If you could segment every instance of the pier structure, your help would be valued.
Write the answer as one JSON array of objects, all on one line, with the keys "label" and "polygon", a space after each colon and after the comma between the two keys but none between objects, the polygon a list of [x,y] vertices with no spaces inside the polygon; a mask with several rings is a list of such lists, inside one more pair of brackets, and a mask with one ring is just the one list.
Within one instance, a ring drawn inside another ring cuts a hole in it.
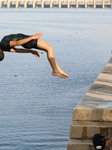
[{"label": "pier structure", "polygon": [[95,134],[99,133],[105,136],[106,140],[111,138],[112,136],[112,58],[111,58],[102,71],[90,87],[86,93],[81,100],[74,109],[73,112],[73,117],[72,122],[70,128],[70,138],[67,146],[67,150],[94,150],[93,144],[92,143],[92,139]]},{"label": "pier structure", "polygon": [[112,8],[112,0],[0,0],[0,8],[22,8],[20,7],[25,8],[56,8],[54,7],[59,8],[90,8],[88,7],[93,8]]}]

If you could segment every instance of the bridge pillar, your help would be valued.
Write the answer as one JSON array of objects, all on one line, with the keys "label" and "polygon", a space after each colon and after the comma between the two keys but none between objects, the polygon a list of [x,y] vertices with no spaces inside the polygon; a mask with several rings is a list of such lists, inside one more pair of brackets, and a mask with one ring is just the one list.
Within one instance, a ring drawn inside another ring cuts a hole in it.
[{"label": "bridge pillar", "polygon": [[35,2],[33,2],[33,8],[35,8]]},{"label": "bridge pillar", "polygon": [[105,0],[102,0],[102,8],[106,7],[105,6]]},{"label": "bridge pillar", "polygon": [[25,0],[24,3],[24,8],[27,8],[27,0]]},{"label": "bridge pillar", "polygon": [[44,8],[44,1],[42,0],[41,8]]},{"label": "bridge pillar", "polygon": [[51,0],[50,3],[50,8],[54,7],[53,6],[53,1]]},{"label": "bridge pillar", "polygon": [[2,1],[0,1],[0,9],[2,6]]},{"label": "bridge pillar", "polygon": [[102,2],[102,8],[106,7],[105,6],[105,4],[104,0]]},{"label": "bridge pillar", "polygon": [[61,8],[61,2],[59,0],[59,8]]},{"label": "bridge pillar", "polygon": [[33,8],[37,7],[36,6],[36,0],[33,0]]},{"label": "bridge pillar", "polygon": [[16,8],[20,7],[19,6],[19,0],[16,0]]},{"label": "bridge pillar", "polygon": [[70,8],[70,0],[68,0],[67,3],[67,8]]},{"label": "bridge pillar", "polygon": [[67,8],[70,8],[70,3],[68,1],[67,6]]},{"label": "bridge pillar", "polygon": [[85,0],[85,8],[87,8],[87,0]]},{"label": "bridge pillar", "polygon": [[8,0],[7,3],[7,8],[10,8],[10,0]]},{"label": "bridge pillar", "polygon": [[17,2],[16,0],[16,8],[18,8],[19,4],[18,0]]},{"label": "bridge pillar", "polygon": [[111,6],[112,9],[112,0],[110,0]]},{"label": "bridge pillar", "polygon": [[96,7],[96,0],[92,1],[95,3],[93,4],[95,9]]},{"label": "bridge pillar", "polygon": [[78,8],[79,2],[80,1],[76,0],[76,8]]}]

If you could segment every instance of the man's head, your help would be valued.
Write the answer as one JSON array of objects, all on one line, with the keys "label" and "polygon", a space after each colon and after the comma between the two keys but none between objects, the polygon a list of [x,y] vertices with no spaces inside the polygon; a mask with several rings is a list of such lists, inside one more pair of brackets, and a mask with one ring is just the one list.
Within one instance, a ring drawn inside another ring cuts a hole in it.
[{"label": "man's head", "polygon": [[93,144],[95,148],[95,150],[103,150],[105,146],[106,143],[105,138],[103,135],[99,134],[95,134],[93,138]]},{"label": "man's head", "polygon": [[4,58],[4,54],[2,50],[0,48],[0,60],[1,62]]}]

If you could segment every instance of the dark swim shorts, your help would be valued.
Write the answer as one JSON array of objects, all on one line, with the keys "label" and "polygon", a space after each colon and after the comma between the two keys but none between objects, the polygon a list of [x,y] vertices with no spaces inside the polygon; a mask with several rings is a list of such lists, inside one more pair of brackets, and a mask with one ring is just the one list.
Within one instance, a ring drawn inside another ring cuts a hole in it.
[{"label": "dark swim shorts", "polygon": [[[19,33],[20,34],[11,34],[4,37],[3,38],[0,43],[0,47],[2,50],[3,51],[10,51],[11,47],[10,46],[10,41],[18,41],[29,37],[31,36],[27,35]],[[37,46],[38,39],[33,39],[35,40],[32,40],[22,45],[21,46],[27,49],[29,49],[33,48],[38,49]]]},{"label": "dark swim shorts", "polygon": [[[33,39],[35,40],[32,40],[22,45],[22,47],[29,49],[33,48],[37,49],[37,45],[38,39]],[[30,37],[30,36],[22,34],[17,34],[17,37],[18,35],[20,39],[24,39],[28,37]]]}]

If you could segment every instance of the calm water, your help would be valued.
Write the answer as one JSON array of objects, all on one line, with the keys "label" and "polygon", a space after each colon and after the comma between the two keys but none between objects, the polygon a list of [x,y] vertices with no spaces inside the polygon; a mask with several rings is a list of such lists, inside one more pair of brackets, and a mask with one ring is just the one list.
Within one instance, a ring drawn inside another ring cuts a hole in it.
[{"label": "calm water", "polygon": [[39,32],[43,32],[43,39],[54,47],[54,53],[59,65],[64,71],[68,73],[70,77],[66,80],[51,76],[51,69],[46,57],[46,53],[45,52],[41,54],[41,59],[36,59],[32,54],[25,54],[5,53],[5,57],[4,61],[0,62],[0,134],[0,149],[3,150],[66,150],[67,145],[69,138],[70,126],[72,119],[72,112],[74,108],[84,94],[108,61],[111,56],[112,44],[112,9],[39,9],[0,9],[0,39],[5,35],[12,33],[17,33],[34,34]]}]

